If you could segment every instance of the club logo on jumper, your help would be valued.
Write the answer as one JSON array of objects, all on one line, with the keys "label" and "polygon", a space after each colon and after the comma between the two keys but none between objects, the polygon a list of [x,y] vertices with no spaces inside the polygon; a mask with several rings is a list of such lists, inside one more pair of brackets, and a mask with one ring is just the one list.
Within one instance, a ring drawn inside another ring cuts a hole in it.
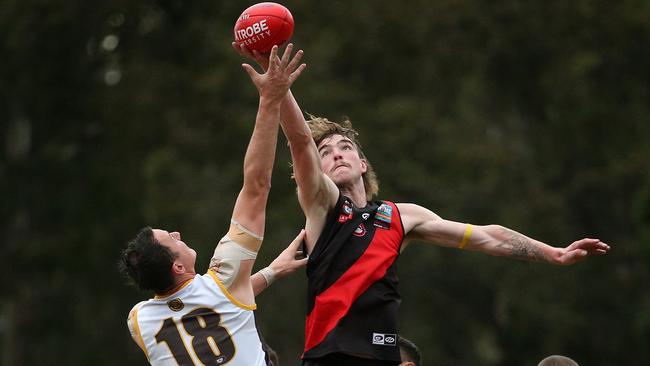
[{"label": "club logo on jumper", "polygon": [[353,212],[351,204],[349,201],[345,201],[341,209],[341,211],[338,220],[339,223],[342,223],[352,218],[353,216]]},{"label": "club logo on jumper", "polygon": [[372,344],[378,345],[391,346],[396,346],[397,344],[397,335],[395,334],[373,333],[372,340]]},{"label": "club logo on jumper", "polygon": [[363,220],[367,220],[369,218],[370,214],[368,213],[363,213],[362,216]]},{"label": "club logo on jumper", "polygon": [[353,235],[360,237],[364,236],[366,233],[366,229],[363,223],[362,223],[354,230]]},{"label": "club logo on jumper", "polygon": [[184,307],[184,303],[178,298],[174,298],[176,299],[169,300],[167,303],[168,307],[173,311],[177,312],[183,309]]},{"label": "club logo on jumper", "polygon": [[392,206],[385,204],[381,204],[377,210],[375,217],[374,226],[384,229],[388,229],[390,228],[392,212]]},{"label": "club logo on jumper", "polygon": [[342,209],[343,213],[348,215],[352,214],[352,209],[349,203],[346,202],[343,206]]}]

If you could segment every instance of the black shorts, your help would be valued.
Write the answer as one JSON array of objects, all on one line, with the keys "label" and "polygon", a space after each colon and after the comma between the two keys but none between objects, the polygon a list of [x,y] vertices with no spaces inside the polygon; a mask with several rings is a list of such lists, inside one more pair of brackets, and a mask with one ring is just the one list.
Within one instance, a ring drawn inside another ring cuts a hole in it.
[{"label": "black shorts", "polygon": [[401,362],[366,359],[338,353],[333,353],[317,359],[311,359],[303,360],[302,366],[373,366],[398,366]]}]

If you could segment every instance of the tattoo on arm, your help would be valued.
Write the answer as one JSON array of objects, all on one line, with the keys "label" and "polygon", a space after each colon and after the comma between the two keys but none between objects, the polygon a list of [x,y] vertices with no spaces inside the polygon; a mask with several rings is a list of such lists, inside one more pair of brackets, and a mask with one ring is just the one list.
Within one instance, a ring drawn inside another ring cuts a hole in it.
[{"label": "tattoo on arm", "polygon": [[507,251],[507,255],[513,258],[527,260],[531,261],[546,262],[547,258],[544,254],[531,240],[524,236],[511,230],[504,229],[503,234],[507,238],[497,245],[497,248],[501,248]]}]

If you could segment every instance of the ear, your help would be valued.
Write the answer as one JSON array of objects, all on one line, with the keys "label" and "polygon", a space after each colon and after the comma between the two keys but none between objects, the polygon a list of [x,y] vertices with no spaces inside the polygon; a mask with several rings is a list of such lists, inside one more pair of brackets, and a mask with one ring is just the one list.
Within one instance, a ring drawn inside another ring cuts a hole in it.
[{"label": "ear", "polygon": [[368,165],[365,159],[361,159],[361,168],[362,174],[367,172]]},{"label": "ear", "polygon": [[178,261],[174,261],[172,265],[172,274],[175,275],[181,275],[185,273],[186,271],[186,269],[183,264]]}]

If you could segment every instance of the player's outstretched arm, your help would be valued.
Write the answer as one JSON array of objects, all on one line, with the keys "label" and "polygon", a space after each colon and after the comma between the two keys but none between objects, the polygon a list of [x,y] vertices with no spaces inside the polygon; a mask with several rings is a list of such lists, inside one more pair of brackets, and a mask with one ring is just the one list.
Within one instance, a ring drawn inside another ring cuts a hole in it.
[{"label": "player's outstretched arm", "polygon": [[302,267],[306,266],[308,258],[302,258],[302,253],[299,249],[305,234],[305,230],[302,230],[298,235],[278,256],[269,266],[264,268],[251,276],[251,281],[255,296],[258,295],[274,282],[279,279],[283,278],[292,274]]},{"label": "player's outstretched arm", "polygon": [[[315,233],[320,233],[323,224],[328,210],[334,206],[338,197],[338,187],[322,172],[320,157],[309,128],[306,123],[304,116],[296,100],[289,89],[281,105],[281,127],[290,144],[295,178],[298,188],[298,195],[301,206],[307,218],[307,238],[306,243],[311,249],[317,238]],[[264,69],[268,68],[267,58],[256,51],[250,51],[244,46],[239,46],[233,41],[232,46],[234,50],[244,57],[254,60]]]},{"label": "player's outstretched arm", "polygon": [[562,265],[569,265],[577,262],[589,256],[606,254],[610,249],[609,245],[597,239],[591,239],[587,238],[576,241],[564,248],[551,246],[499,225],[489,225],[481,226],[461,223],[442,219],[431,211],[415,204],[398,204],[403,221],[408,240],[419,240],[439,245],[475,251],[479,251],[496,256],[505,256],[516,259]]},{"label": "player's outstretched arm", "polygon": [[274,46],[269,57],[269,66],[264,74],[257,73],[249,64],[243,64],[242,66],[251,78],[260,95],[258,111],[254,130],[244,160],[244,182],[233,211],[233,218],[249,230],[262,236],[264,228],[265,208],[271,184],[272,169],[275,157],[280,108],[280,104],[291,85],[298,77],[305,68],[305,64],[299,64],[303,51],[298,51],[291,59],[292,47],[287,47],[281,59],[278,55],[278,47]]},{"label": "player's outstretched arm", "polygon": [[[242,65],[256,87],[260,96],[255,126],[244,160],[244,183],[236,201],[232,216],[233,224],[227,235],[235,244],[229,242],[218,244],[212,263],[219,275],[224,276],[231,294],[238,300],[247,304],[254,303],[254,298],[250,278],[255,256],[259,249],[264,232],[265,210],[271,183],[272,168],[274,162],[279,122],[280,104],[292,83],[296,80],[306,66],[300,63],[302,51],[297,52],[292,58],[290,47],[285,51],[281,59],[278,55],[278,47],[274,46],[269,56],[269,67],[264,74],[257,73],[248,63]],[[232,273],[219,272],[220,267],[232,269]]]}]

